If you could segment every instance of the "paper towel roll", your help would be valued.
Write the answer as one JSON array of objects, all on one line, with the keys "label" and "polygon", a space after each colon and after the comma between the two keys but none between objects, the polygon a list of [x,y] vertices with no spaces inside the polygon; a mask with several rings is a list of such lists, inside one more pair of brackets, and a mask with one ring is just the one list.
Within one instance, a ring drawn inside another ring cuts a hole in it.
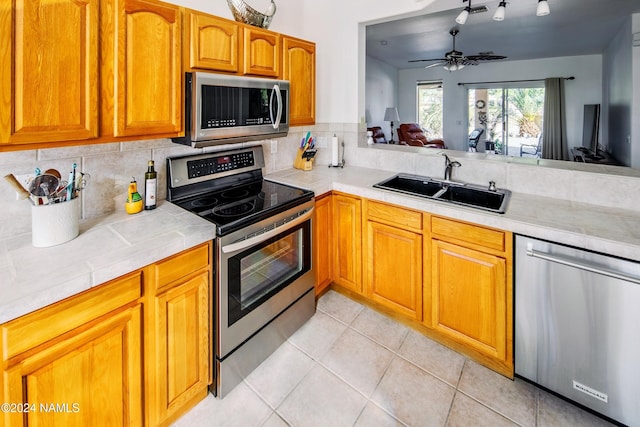
[{"label": "paper towel roll", "polygon": [[332,166],[338,166],[340,162],[339,159],[339,148],[338,137],[334,135],[331,140],[331,155],[332,153],[331,162]]}]

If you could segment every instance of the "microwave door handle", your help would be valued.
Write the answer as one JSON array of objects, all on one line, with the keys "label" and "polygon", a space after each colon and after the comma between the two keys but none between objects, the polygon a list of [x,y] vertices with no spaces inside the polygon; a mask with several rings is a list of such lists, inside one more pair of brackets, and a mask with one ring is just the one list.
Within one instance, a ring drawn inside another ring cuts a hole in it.
[{"label": "microwave door handle", "polygon": [[[273,128],[276,129],[279,127],[281,119],[282,113],[282,98],[279,86],[280,85],[274,84],[270,99],[270,109],[269,107],[270,115],[270,120],[271,118]],[[277,100],[277,108],[278,106],[277,115],[275,121],[272,116],[273,106],[273,97],[275,93]]]}]

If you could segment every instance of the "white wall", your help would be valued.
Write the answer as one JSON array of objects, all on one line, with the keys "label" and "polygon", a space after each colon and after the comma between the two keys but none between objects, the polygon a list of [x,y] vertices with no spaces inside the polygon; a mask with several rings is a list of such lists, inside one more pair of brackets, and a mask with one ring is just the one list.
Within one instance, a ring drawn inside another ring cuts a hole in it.
[{"label": "white wall", "polygon": [[[390,140],[390,123],[384,121],[385,111],[387,107],[398,107],[398,97],[397,93],[398,83],[398,70],[392,66],[389,65],[372,57],[366,56],[366,63],[365,107],[365,120],[368,127],[375,126],[380,126],[383,130],[386,136],[387,140]],[[398,140],[395,135],[393,139]],[[399,123],[394,123],[395,127]]]},{"label": "white wall", "polygon": [[467,67],[457,72],[449,72],[439,67],[428,69],[407,69],[399,71],[399,112],[401,121],[415,121],[417,116],[415,96],[417,80],[443,79],[444,130],[444,139],[448,146],[454,149],[465,150],[467,145],[468,130],[466,124],[468,119],[466,89],[457,83],[487,82],[513,80],[542,79],[549,77],[565,77],[574,76],[575,80],[565,82],[567,133],[569,146],[582,145],[582,136],[583,104],[602,103],[602,57],[597,55],[551,58],[538,60],[485,63],[472,67]]}]

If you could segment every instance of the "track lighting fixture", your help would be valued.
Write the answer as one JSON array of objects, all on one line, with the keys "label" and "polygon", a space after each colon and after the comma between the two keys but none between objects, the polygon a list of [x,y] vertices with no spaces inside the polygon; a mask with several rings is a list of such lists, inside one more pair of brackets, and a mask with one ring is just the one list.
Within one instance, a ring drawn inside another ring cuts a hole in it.
[{"label": "track lighting fixture", "polygon": [[[463,0],[463,4],[468,2],[468,5],[460,12],[456,18],[456,22],[460,25],[464,25],[466,22],[470,14],[482,13],[488,10],[486,6],[472,7],[471,4],[471,0]],[[499,21],[503,21],[505,17],[507,1],[500,0],[492,20]],[[550,9],[548,4],[548,0],[538,0],[538,3],[536,13],[537,16],[544,16],[550,14]]]}]

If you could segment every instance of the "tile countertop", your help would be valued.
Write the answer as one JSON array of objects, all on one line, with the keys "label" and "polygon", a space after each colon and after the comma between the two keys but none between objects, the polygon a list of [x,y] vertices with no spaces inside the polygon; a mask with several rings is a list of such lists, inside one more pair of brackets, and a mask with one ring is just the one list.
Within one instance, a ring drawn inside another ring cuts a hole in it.
[{"label": "tile countertop", "polygon": [[292,169],[277,172],[267,175],[266,179],[313,190],[317,196],[332,190],[336,190],[370,199],[376,200],[499,229],[638,261],[640,261],[640,210],[629,210],[615,209],[589,204],[517,193],[513,192],[505,214],[498,214],[397,193],[390,191],[373,188],[374,184],[395,175],[395,172],[357,167],[333,168],[319,165],[311,171]]},{"label": "tile countertop", "polygon": [[124,210],[104,217],[80,221],[80,236],[66,243],[46,248],[36,248],[31,245],[31,233],[20,234],[0,241],[0,324],[113,279],[215,238],[215,225],[168,202],[161,202],[157,209],[127,216]]}]

